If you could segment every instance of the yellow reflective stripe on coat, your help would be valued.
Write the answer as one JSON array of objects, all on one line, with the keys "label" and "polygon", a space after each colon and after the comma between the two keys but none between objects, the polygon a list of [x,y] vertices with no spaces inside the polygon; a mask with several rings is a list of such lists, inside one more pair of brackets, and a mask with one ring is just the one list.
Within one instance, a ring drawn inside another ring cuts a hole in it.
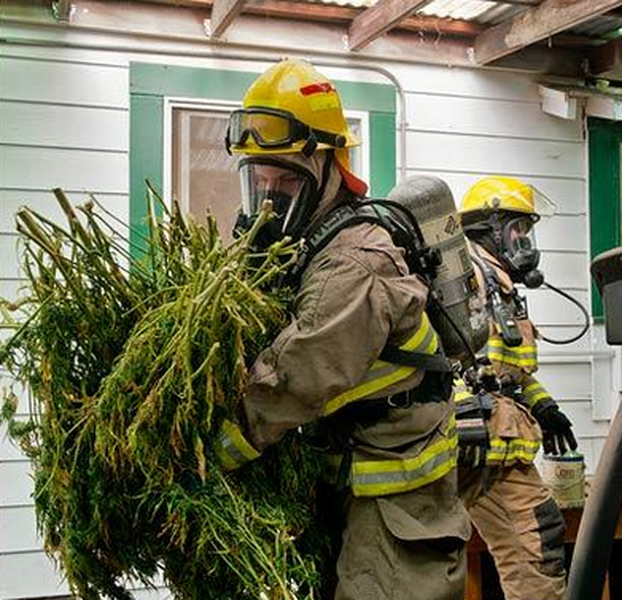
[{"label": "yellow reflective stripe on coat", "polygon": [[487,355],[490,360],[508,364],[521,368],[530,368],[537,367],[537,348],[534,346],[526,346],[510,347],[506,346],[501,338],[490,338],[487,347]]},{"label": "yellow reflective stripe on coat", "polygon": [[416,456],[408,458],[389,460],[363,461],[355,460],[352,465],[351,472],[351,483],[354,496],[379,496],[405,492],[419,488],[438,480],[455,468],[457,463],[457,457],[458,439],[456,429],[455,417],[453,415],[448,424],[448,429],[444,436],[432,443]]},{"label": "yellow reflective stripe on coat", "polygon": [[537,403],[543,400],[550,399],[551,397],[547,390],[538,382],[536,381],[522,388],[522,393],[527,404],[530,409],[534,407]]},{"label": "yellow reflective stripe on coat", "polygon": [[495,437],[490,440],[490,447],[487,453],[487,464],[495,465],[518,461],[529,464],[533,462],[540,446],[540,442],[532,440],[527,440],[519,438],[513,438],[505,440],[501,438]]},{"label": "yellow reflective stripe on coat", "polygon": [[238,425],[228,420],[224,420],[221,426],[216,445],[216,454],[221,464],[225,470],[232,470],[238,468],[251,461],[259,457],[260,453],[247,441]]},{"label": "yellow reflective stripe on coat", "polygon": [[453,390],[454,394],[454,402],[459,403],[473,397],[474,395],[469,389],[465,382],[462,378],[458,378],[454,380]]},{"label": "yellow reflective stripe on coat", "polygon": [[[411,376],[418,368],[399,365],[377,359],[368,371],[360,384],[329,401],[324,408],[323,416],[328,416],[354,401],[367,397],[371,397],[394,384]],[[403,350],[432,355],[436,353],[439,345],[437,334],[432,327],[426,314],[423,313],[421,324],[416,333],[399,348]]]}]

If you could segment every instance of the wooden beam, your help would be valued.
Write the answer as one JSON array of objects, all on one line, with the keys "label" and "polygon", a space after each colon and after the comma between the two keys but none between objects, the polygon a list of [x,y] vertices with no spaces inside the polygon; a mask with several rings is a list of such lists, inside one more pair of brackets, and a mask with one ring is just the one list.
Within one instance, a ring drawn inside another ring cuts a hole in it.
[{"label": "wooden beam", "polygon": [[589,55],[589,74],[596,77],[619,79],[622,77],[622,40],[615,40],[606,44],[590,50]]},{"label": "wooden beam", "polygon": [[355,18],[348,30],[349,50],[359,50],[397,25],[418,8],[429,0],[379,0],[375,5],[365,10]]},{"label": "wooden beam", "polygon": [[511,54],[527,46],[552,36],[557,33],[578,25],[617,7],[622,5],[622,0],[544,0],[539,6],[524,11],[513,18],[489,29],[478,36],[475,42],[475,61],[481,65],[486,65],[500,58]]},{"label": "wooden beam", "polygon": [[247,0],[215,0],[211,11],[210,28],[210,38],[215,39],[220,38],[225,31],[242,11]]}]

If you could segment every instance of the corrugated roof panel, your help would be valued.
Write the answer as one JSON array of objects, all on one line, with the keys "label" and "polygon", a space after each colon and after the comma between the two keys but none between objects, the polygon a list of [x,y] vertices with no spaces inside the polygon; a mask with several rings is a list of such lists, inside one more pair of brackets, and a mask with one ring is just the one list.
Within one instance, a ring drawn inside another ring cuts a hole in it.
[{"label": "corrugated roof panel", "polygon": [[579,35],[585,35],[593,37],[600,37],[613,33],[622,26],[622,17],[610,15],[601,15],[568,30]]},{"label": "corrugated roof panel", "polygon": [[494,5],[477,17],[475,21],[481,25],[495,25],[503,21],[510,19],[516,15],[528,9],[530,7],[524,5],[499,3],[494,3]]},{"label": "corrugated roof panel", "polygon": [[376,4],[378,0],[302,0],[301,4],[309,3],[344,6],[346,7],[357,8],[367,8]]},{"label": "corrugated roof panel", "polygon": [[480,15],[498,4],[496,2],[481,0],[434,0],[416,13],[420,14],[444,18],[467,20],[474,20]]}]

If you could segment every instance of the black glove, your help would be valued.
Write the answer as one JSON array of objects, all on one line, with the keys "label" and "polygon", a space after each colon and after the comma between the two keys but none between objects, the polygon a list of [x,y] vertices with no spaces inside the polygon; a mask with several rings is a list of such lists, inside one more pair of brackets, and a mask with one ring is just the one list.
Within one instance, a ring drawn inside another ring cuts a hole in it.
[{"label": "black glove", "polygon": [[543,448],[545,454],[562,455],[569,449],[575,451],[578,445],[576,440],[571,430],[572,424],[568,418],[563,414],[556,403],[545,401],[541,407],[537,405],[532,409],[532,413],[540,425],[543,435]]},{"label": "black glove", "polygon": [[487,454],[490,447],[490,441],[486,422],[490,417],[490,412],[487,402],[488,394],[475,394],[456,403],[456,421],[459,444],[459,456],[458,461],[461,466],[472,468],[481,468],[485,466]]}]

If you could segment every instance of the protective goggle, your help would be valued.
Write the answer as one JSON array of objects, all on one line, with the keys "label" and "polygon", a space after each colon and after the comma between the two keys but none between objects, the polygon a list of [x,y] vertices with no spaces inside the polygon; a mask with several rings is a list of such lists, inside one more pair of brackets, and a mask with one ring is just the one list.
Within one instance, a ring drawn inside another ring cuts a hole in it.
[{"label": "protective goggle", "polygon": [[[323,143],[336,148],[344,147],[346,143],[345,136],[312,128],[295,118],[291,113],[281,110],[265,108],[248,108],[234,111],[230,114],[226,142],[228,153],[232,147],[242,151],[251,136],[259,148],[269,149],[286,148],[297,142],[306,140],[310,148],[309,155],[313,152],[317,143]],[[303,147],[303,153],[308,154]]]}]

